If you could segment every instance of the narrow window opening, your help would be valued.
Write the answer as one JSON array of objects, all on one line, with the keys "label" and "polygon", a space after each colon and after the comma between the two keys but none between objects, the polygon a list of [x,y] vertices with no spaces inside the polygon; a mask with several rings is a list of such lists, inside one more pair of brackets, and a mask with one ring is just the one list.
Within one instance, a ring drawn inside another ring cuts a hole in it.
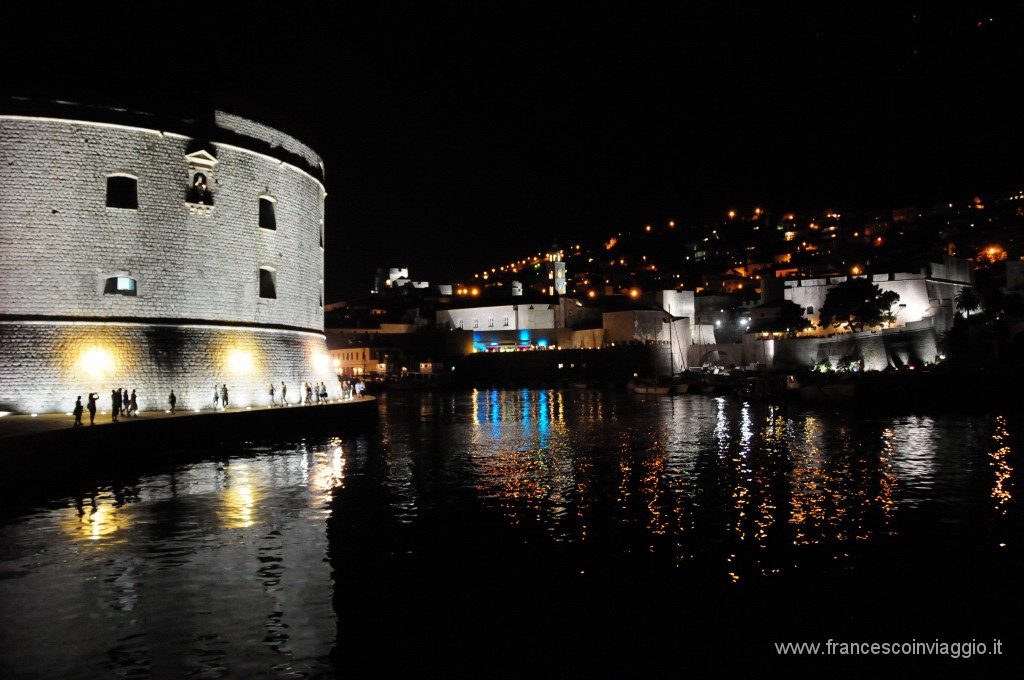
[{"label": "narrow window opening", "polygon": [[259,200],[259,227],[263,229],[272,230],[276,230],[276,218],[274,200],[262,196]]},{"label": "narrow window opening", "polygon": [[113,276],[106,279],[104,290],[104,294],[113,295],[137,296],[136,280],[127,276]]},{"label": "narrow window opening", "polygon": [[138,209],[137,184],[137,179],[133,177],[121,175],[113,175],[107,177],[107,190],[106,203],[107,207],[126,209]]},{"label": "narrow window opening", "polygon": [[259,298],[276,299],[276,273],[273,269],[267,268],[261,268],[259,271]]}]

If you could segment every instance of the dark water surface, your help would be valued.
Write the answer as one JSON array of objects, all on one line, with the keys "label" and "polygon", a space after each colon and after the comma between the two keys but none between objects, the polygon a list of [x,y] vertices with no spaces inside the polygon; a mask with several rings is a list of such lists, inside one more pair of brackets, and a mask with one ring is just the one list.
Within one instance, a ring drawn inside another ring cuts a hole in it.
[{"label": "dark water surface", "polygon": [[[429,674],[447,677],[730,677],[751,666],[836,670],[863,664],[893,673],[937,667],[959,675],[994,668],[1019,669],[1022,647],[1019,457],[1023,424],[1020,411],[964,415],[881,414],[760,404],[694,395],[649,398],[602,391],[485,391],[382,395],[380,424],[366,434],[306,439],[294,436],[226,448],[197,448],[187,464],[82,486],[73,497],[41,498],[8,514],[0,528],[0,678],[387,678]],[[780,655],[776,642],[905,644],[902,655]]]}]

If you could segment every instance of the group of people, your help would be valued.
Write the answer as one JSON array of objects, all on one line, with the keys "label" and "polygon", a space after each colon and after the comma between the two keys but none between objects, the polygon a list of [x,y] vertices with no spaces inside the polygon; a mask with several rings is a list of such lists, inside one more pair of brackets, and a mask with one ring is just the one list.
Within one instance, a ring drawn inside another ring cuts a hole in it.
[{"label": "group of people", "polygon": [[[138,415],[138,398],[134,388],[129,395],[128,389],[112,389],[111,397],[112,420],[117,423],[120,417],[132,417]],[[304,382],[301,398],[303,404],[320,404],[329,402],[328,388],[324,382],[314,383]],[[99,394],[89,393],[87,403],[83,406],[81,396],[77,397],[73,411],[75,427],[81,426],[84,412],[88,410],[91,426],[95,421]],[[346,400],[362,396],[365,387],[361,380],[346,381],[339,377],[340,397]],[[226,410],[230,404],[227,384],[215,385],[213,389],[212,401],[214,410]],[[277,390],[274,383],[270,383],[269,390],[271,406],[287,406],[287,387],[285,382],[281,380],[278,401]],[[169,412],[173,414],[176,409],[177,398],[172,388],[168,397]]]},{"label": "group of people", "polygon": [[84,410],[88,410],[90,419],[90,425],[95,425],[95,416],[97,409],[97,403],[99,395],[91,392],[88,396],[87,406],[83,407],[81,396],[77,396],[75,405],[73,409],[74,423],[74,427],[83,426],[82,419]]},{"label": "group of people", "polygon": [[119,390],[115,388],[111,393],[112,415],[112,420],[117,423],[120,417],[134,417],[138,415],[138,404],[136,390],[132,390],[130,396],[126,387]]},{"label": "group of people", "polygon": [[361,379],[350,381],[339,379],[341,386],[342,399],[346,400],[361,397],[365,389],[365,386]]},{"label": "group of people", "polygon": [[[329,403],[329,394],[326,382],[309,382],[303,381],[298,402],[305,405],[322,404]],[[339,378],[340,398],[349,399],[362,395],[365,387],[361,380],[349,382]],[[279,390],[272,381],[268,390],[271,406],[288,406],[287,395],[287,387],[285,382],[281,381]]]},{"label": "group of people", "polygon": [[[130,394],[126,388],[116,388],[111,391],[111,413],[113,422],[118,422],[121,417],[134,417],[138,415],[139,408],[136,390],[132,390]],[[83,413],[87,410],[90,418],[90,425],[94,425],[99,397],[98,393],[90,392],[87,399],[87,404],[83,407],[81,395],[77,397],[73,408],[74,422],[75,427],[82,426]]]},{"label": "group of people", "polygon": [[215,384],[213,391],[212,401],[214,410],[220,409],[225,410],[229,407],[229,395],[227,385],[225,384],[220,385],[219,387]]},{"label": "group of people", "polygon": [[323,382],[317,383],[304,382],[305,395],[304,404],[314,404],[327,403],[328,399],[328,394],[326,386]]}]

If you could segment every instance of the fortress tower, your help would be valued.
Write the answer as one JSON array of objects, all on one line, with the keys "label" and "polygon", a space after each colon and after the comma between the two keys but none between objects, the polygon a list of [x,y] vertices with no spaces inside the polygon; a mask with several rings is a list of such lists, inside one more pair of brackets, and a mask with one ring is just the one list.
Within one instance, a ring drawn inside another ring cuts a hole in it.
[{"label": "fortress tower", "polygon": [[324,232],[324,167],[316,153],[294,138],[253,121],[220,111],[189,119],[60,103],[9,101],[0,108],[0,374],[0,410],[38,413],[70,410],[77,396],[99,393],[101,409],[109,410],[112,388],[137,389],[142,410],[164,408],[172,388],[182,409],[209,408],[214,384],[228,384],[232,407],[269,404],[268,384],[286,382],[292,401],[303,381],[322,381],[334,388],[323,329]]},{"label": "fortress tower", "polygon": [[562,250],[555,243],[549,250],[545,268],[547,279],[546,283],[548,295],[566,295],[566,264],[563,260]]}]

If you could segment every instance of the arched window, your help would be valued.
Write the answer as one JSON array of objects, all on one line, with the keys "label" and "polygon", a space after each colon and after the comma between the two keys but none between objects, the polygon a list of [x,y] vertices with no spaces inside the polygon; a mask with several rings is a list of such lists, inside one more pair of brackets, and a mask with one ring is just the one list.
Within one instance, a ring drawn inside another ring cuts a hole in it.
[{"label": "arched window", "polygon": [[104,294],[113,295],[137,296],[136,280],[130,276],[124,275],[117,275],[106,278],[104,289]]},{"label": "arched window", "polygon": [[138,209],[137,178],[133,176],[120,174],[107,176],[107,183],[106,206],[111,208],[132,209]]},{"label": "arched window", "polygon": [[276,299],[276,270],[270,267],[263,267],[259,269],[259,298]]}]

